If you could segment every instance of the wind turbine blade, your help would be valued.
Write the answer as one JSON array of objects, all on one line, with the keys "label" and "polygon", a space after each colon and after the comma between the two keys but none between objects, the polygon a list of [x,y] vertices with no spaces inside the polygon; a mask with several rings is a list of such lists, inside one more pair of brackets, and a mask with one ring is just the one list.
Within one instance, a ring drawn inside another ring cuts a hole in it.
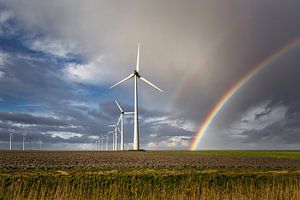
[{"label": "wind turbine blade", "polygon": [[122,113],[123,111],[121,107],[115,99],[115,102],[120,110]]},{"label": "wind turbine blade", "polygon": [[110,89],[111,89],[116,86],[132,78],[133,76],[134,78],[134,74],[130,74],[130,75],[117,83],[110,87]]},{"label": "wind turbine blade", "polygon": [[140,54],[140,43],[138,43],[138,49],[137,54],[137,58],[136,71],[139,72],[139,64],[140,60],[139,62],[140,58],[139,60]]},{"label": "wind turbine blade", "polygon": [[108,127],[115,127],[117,125],[108,125]]},{"label": "wind turbine blade", "polygon": [[125,115],[134,114],[134,112],[124,112]]},{"label": "wind turbine blade", "polygon": [[163,92],[163,90],[162,90],[158,87],[149,81],[142,77],[140,77],[140,79],[153,87],[161,92]]},{"label": "wind turbine blade", "polygon": [[120,116],[116,125],[116,127],[119,125],[122,115],[121,113]]}]

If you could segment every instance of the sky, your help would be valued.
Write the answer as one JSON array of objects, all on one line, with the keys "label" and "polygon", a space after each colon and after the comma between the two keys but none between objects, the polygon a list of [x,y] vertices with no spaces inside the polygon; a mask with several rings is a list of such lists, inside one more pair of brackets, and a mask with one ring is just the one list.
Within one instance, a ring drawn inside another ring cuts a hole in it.
[{"label": "sky", "polygon": [[[133,111],[133,80],[111,89],[109,87],[132,73],[136,63],[137,44],[141,43],[140,71],[143,76],[164,90],[163,94],[144,83],[139,81],[140,144],[142,149],[153,150],[184,150],[189,149],[201,125],[214,106],[230,88],[259,63],[263,61],[286,45],[300,36],[300,2],[292,0],[254,0],[250,1],[230,0],[153,0],[149,1],[143,0],[54,0],[48,1],[32,0],[20,1],[0,0],[0,149],[9,149],[9,129],[14,129],[13,142],[13,149],[22,149],[22,136],[26,131],[27,137],[26,149],[30,149],[29,139],[42,141],[42,148],[48,150],[91,150],[98,136],[105,134],[112,129],[107,125],[116,123],[120,114],[114,100],[118,101],[125,111]],[[255,75],[234,94],[210,123],[196,149],[300,149],[300,45],[294,45],[288,51],[278,57],[265,68]],[[125,120],[125,149],[132,149],[133,139],[133,117],[127,116]],[[30,148],[34,148],[33,141]]]}]

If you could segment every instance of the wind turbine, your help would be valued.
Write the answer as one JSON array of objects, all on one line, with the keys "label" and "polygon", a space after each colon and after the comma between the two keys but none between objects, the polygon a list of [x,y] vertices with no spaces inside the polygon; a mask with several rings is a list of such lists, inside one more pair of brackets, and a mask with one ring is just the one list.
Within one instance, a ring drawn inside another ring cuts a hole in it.
[{"label": "wind turbine", "polygon": [[112,150],[115,150],[114,146],[115,148],[114,143],[115,145],[114,138],[114,131],[109,131],[108,133],[108,137],[111,133],[113,137],[112,138]]},{"label": "wind turbine", "polygon": [[120,150],[122,150],[123,152],[124,148],[124,115],[134,114],[134,112],[124,112],[123,110],[116,100],[115,101],[115,102],[118,107],[120,111],[120,115],[119,120],[121,123],[121,127],[120,125],[121,129],[120,131],[121,133],[121,146]]},{"label": "wind turbine", "polygon": [[134,78],[134,140],[133,149],[135,150],[139,150],[139,131],[138,112],[138,79],[142,80],[143,81],[161,92],[163,91],[158,87],[143,77],[139,74],[140,48],[140,44],[138,44],[137,59],[136,67],[133,73],[128,76],[122,80],[110,87],[110,89],[132,78]]},{"label": "wind turbine", "polygon": [[27,133],[26,131],[23,135],[23,151],[25,151],[25,142],[27,134]]},{"label": "wind turbine", "polygon": [[121,118],[119,118],[116,124],[108,125],[108,127],[113,127],[114,129],[113,144],[113,148],[114,146],[113,150],[118,150],[117,146],[118,140],[118,131],[120,132],[119,126],[118,128]]},{"label": "wind turbine", "polygon": [[38,140],[38,144],[40,152],[42,149],[42,141],[39,137]]},{"label": "wind turbine", "polygon": [[100,136],[98,136],[98,139],[96,141],[96,151],[99,151],[100,141]]},{"label": "wind turbine", "polygon": [[8,132],[9,130],[10,138],[10,152],[12,149],[12,139],[14,131],[14,129],[9,129]]},{"label": "wind turbine", "polygon": [[98,149],[100,152],[100,148],[102,152],[104,149],[104,137],[102,136],[98,136],[98,141],[99,147]]},{"label": "wind turbine", "polygon": [[33,136],[33,144],[34,148],[33,146],[34,150],[38,150],[37,143],[38,145],[37,140],[38,142],[37,137],[38,136]]},{"label": "wind turbine", "polygon": [[101,150],[100,149],[100,144],[101,138],[102,137],[98,136],[97,147],[97,151]]},{"label": "wind turbine", "polygon": [[108,151],[108,144],[109,138],[109,134],[106,134],[106,151]]},{"label": "wind turbine", "polygon": [[101,136],[101,150],[104,151],[104,145],[105,137],[103,136]]},{"label": "wind turbine", "polygon": [[96,139],[95,146],[95,151],[99,151],[99,148],[100,144],[99,140]]},{"label": "wind turbine", "polygon": [[114,149],[114,150],[118,150],[118,130],[120,133],[120,129],[118,127],[120,120],[121,119],[119,119],[117,124],[115,125],[109,125],[109,127],[113,127],[114,128],[113,132],[114,134],[113,141],[114,145],[113,143]]},{"label": "wind turbine", "polygon": [[30,150],[34,150],[32,148],[32,138],[33,140],[32,135],[30,135],[29,138],[30,146]]}]

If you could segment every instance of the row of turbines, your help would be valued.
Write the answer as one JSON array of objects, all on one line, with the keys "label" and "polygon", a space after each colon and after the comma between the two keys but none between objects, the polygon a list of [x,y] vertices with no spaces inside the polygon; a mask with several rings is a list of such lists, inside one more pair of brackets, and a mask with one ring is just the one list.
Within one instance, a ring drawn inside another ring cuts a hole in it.
[{"label": "row of turbines", "polygon": [[[39,137],[35,137],[30,135],[27,135],[27,132],[24,132],[22,135],[22,149],[23,151],[28,150],[42,150],[42,141]],[[8,129],[9,135],[9,149],[10,151],[13,150],[13,137],[15,134],[15,130],[13,129]],[[27,138],[28,136],[29,142],[29,149],[26,148]]]},{"label": "row of turbines", "polygon": [[[112,136],[111,141],[112,139],[112,150],[121,150],[121,151],[125,150],[124,147],[124,130],[125,116],[134,114],[134,112],[128,112],[123,110],[119,103],[115,100],[115,102],[120,112],[120,115],[116,124],[112,124],[107,126],[113,128],[112,130],[107,132],[107,134],[102,135],[98,137],[96,141],[93,145],[94,145],[94,149],[98,151],[106,151],[110,150],[109,147],[109,142],[110,136]],[[120,141],[119,147],[118,148],[118,143],[119,139]],[[118,136],[118,135],[120,135],[120,140]]]},{"label": "row of turbines", "polygon": [[[161,89],[143,77],[140,73],[140,44],[138,44],[136,66],[132,74],[131,74],[122,80],[110,87],[110,89],[111,89],[133,78],[134,80],[134,112],[125,112],[116,100],[115,101],[116,104],[119,109],[120,113],[120,115],[116,124],[108,125],[114,129],[103,136],[99,136],[99,140],[96,143],[96,149],[99,150],[108,150],[108,148],[109,136],[112,135],[112,150],[119,150],[123,151],[124,149],[124,123],[125,115],[129,115],[133,114],[134,116],[134,122],[133,145],[133,150],[140,150],[139,133],[140,129],[139,128],[139,123],[138,100],[138,80],[141,80],[156,89],[161,92],[164,92]],[[118,133],[120,133],[120,150],[118,147]],[[104,141],[106,141],[105,144],[105,149],[104,146]]]}]

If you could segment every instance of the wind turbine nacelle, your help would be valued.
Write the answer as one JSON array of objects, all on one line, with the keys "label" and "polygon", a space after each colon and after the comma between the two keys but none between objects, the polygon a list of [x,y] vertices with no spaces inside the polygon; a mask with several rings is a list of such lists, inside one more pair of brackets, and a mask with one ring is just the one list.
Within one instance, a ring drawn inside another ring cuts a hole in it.
[{"label": "wind turbine nacelle", "polygon": [[139,79],[141,77],[137,71],[138,70],[134,70],[134,75],[138,77]]}]

